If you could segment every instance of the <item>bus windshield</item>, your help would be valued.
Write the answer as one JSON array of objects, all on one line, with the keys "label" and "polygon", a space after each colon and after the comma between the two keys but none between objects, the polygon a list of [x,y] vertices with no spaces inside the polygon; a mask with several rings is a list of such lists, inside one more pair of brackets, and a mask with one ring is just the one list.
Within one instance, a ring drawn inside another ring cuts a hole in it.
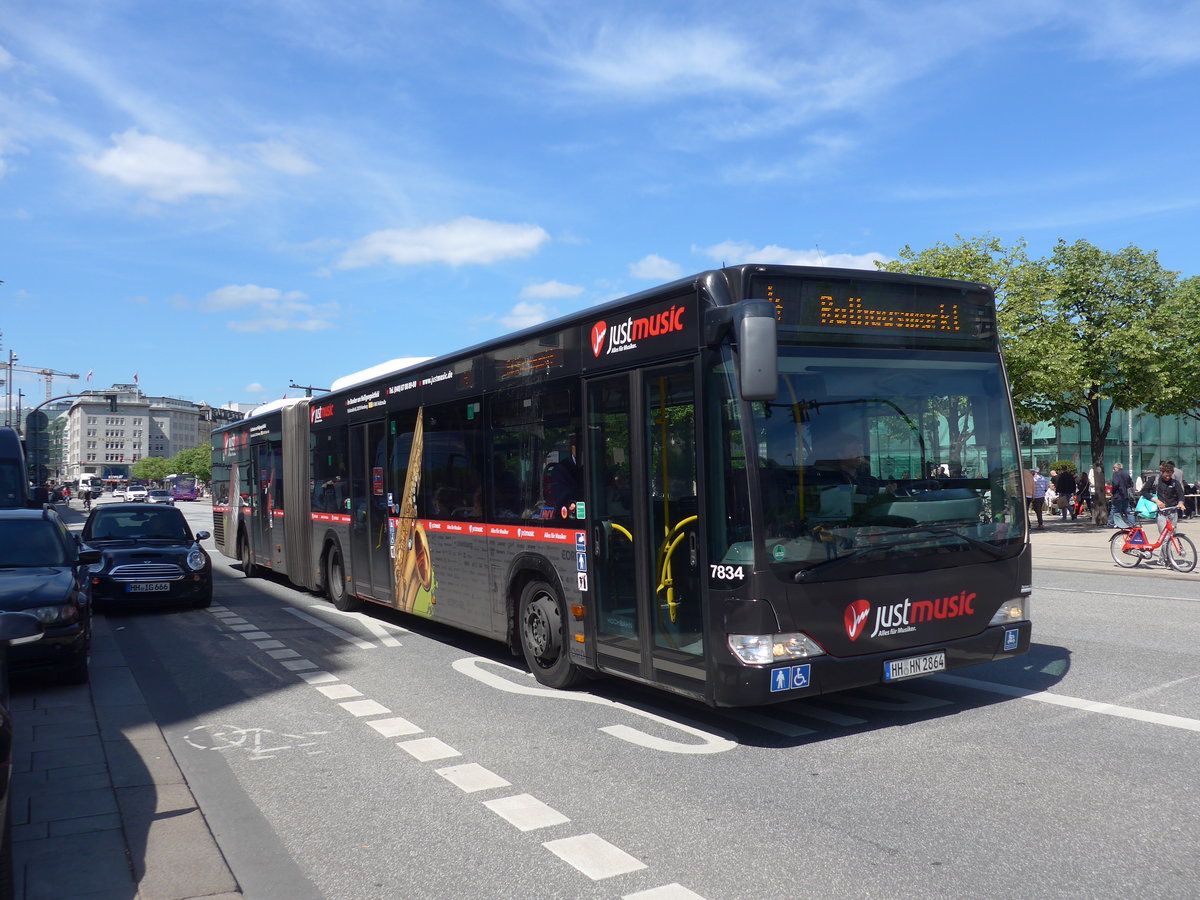
[{"label": "bus windshield", "polygon": [[[835,348],[781,347],[778,397],[775,401],[751,403],[750,441],[734,430],[727,431],[726,471],[748,464],[754,475],[761,512],[756,529],[733,529],[730,537],[752,533],[757,562],[787,581],[842,579],[961,564],[973,553],[983,559],[1015,555],[1024,543],[1024,494],[1008,408],[1003,371],[996,355],[973,352],[894,351],[857,348],[853,354]],[[726,556],[747,558],[750,548],[731,539],[726,545]]]}]

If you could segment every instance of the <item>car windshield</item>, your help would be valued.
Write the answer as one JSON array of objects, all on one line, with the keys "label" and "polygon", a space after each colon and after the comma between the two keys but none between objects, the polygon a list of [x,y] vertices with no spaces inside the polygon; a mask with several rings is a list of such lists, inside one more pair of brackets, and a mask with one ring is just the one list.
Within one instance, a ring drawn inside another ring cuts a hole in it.
[{"label": "car windshield", "polygon": [[62,566],[71,564],[70,553],[59,531],[51,521],[23,519],[8,521],[0,521],[0,567],[29,567]]},{"label": "car windshield", "polygon": [[147,508],[123,510],[115,509],[104,509],[97,512],[87,526],[84,541],[153,539],[176,540],[190,540],[190,534],[182,515],[169,515],[174,509]]}]

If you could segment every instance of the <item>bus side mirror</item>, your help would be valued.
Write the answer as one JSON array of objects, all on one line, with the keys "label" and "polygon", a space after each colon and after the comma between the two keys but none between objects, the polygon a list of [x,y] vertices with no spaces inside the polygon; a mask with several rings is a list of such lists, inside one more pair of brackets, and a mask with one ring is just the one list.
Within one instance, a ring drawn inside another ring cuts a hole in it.
[{"label": "bus side mirror", "polygon": [[748,299],[740,302],[734,312],[734,326],[738,349],[738,382],[742,399],[749,401],[767,401],[776,399],[778,391],[776,313],[774,304],[767,300]]}]

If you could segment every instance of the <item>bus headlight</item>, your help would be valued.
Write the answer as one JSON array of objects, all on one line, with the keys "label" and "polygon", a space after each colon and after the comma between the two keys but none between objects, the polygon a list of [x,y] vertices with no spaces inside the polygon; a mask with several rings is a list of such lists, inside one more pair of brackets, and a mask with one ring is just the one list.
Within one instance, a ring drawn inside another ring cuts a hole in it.
[{"label": "bus headlight", "polygon": [[1029,598],[1025,597],[1008,601],[1002,604],[989,622],[989,626],[1003,625],[1025,620],[1029,618],[1028,612]]},{"label": "bus headlight", "polygon": [[742,663],[751,665],[758,664],[768,664],[783,660],[800,659],[823,655],[825,651],[814,641],[804,633],[785,633],[781,634],[752,635],[732,634],[728,635],[728,644],[731,650]]}]

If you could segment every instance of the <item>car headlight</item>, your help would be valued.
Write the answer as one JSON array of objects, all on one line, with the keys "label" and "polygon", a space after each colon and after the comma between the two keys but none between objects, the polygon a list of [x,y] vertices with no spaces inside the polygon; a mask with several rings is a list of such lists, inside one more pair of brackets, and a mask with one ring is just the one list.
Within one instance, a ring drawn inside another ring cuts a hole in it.
[{"label": "car headlight", "polygon": [[205,565],[207,558],[206,554],[198,547],[193,547],[189,552],[187,556],[187,565],[191,570],[196,571],[203,569]]},{"label": "car headlight", "polygon": [[1003,625],[1010,624],[1028,619],[1029,598],[1025,597],[1008,601],[1002,604],[989,622],[989,626]]},{"label": "car headlight", "polygon": [[79,608],[73,604],[63,606],[57,605],[20,610],[34,616],[45,625],[68,624],[78,621],[79,617]]},{"label": "car headlight", "polygon": [[825,651],[813,640],[804,633],[785,633],[760,635],[728,634],[728,645],[741,662],[748,664],[769,664],[777,661],[806,658],[825,655]]}]

